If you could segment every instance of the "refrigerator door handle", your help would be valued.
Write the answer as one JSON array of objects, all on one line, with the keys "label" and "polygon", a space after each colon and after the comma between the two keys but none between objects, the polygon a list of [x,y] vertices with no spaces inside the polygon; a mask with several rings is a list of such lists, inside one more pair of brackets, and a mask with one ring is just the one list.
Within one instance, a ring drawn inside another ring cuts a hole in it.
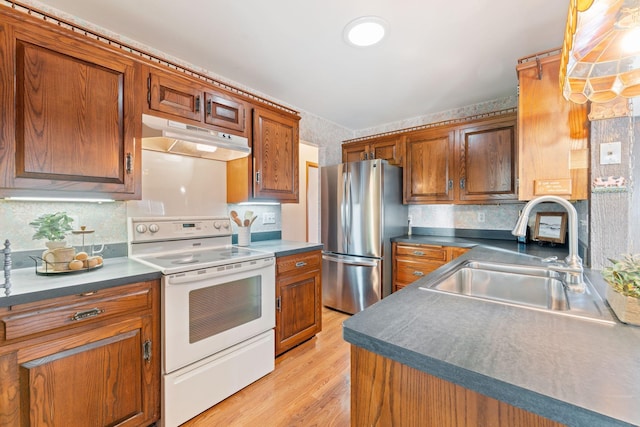
[{"label": "refrigerator door handle", "polygon": [[351,242],[352,224],[352,205],[351,194],[352,176],[351,172],[347,172],[346,197],[346,203],[347,217],[345,222],[347,228],[346,232],[347,252],[351,251],[352,240]]},{"label": "refrigerator door handle", "polygon": [[359,258],[355,258],[337,255],[323,254],[322,258],[328,261],[331,261],[349,265],[368,267],[375,267],[379,264],[380,260],[374,260],[370,261]]},{"label": "refrigerator door handle", "polygon": [[343,171],[342,176],[342,197],[343,201],[340,207],[341,212],[342,236],[342,244],[343,250],[347,251],[348,245],[348,209],[348,173]]}]

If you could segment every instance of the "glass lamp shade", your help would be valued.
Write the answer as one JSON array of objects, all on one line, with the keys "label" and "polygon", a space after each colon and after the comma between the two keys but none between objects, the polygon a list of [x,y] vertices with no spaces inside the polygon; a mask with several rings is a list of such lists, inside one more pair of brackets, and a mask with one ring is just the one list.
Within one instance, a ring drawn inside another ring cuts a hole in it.
[{"label": "glass lamp shade", "polygon": [[619,96],[628,98],[640,96],[640,2],[636,0],[571,0],[562,52],[560,79],[564,97],[573,102],[581,104],[590,101],[598,103],[611,101]]}]

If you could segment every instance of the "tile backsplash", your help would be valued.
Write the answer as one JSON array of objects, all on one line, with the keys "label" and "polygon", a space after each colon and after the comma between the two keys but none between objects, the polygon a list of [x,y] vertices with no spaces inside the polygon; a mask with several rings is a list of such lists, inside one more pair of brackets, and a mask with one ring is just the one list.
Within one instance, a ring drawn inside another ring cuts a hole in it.
[{"label": "tile backsplash", "polygon": [[[24,251],[44,248],[44,241],[31,239],[35,230],[28,224],[41,215],[46,213],[65,212],[75,219],[72,228],[77,229],[83,225],[95,231],[91,236],[95,244],[121,243],[127,241],[126,217],[127,218],[126,202],[98,203],[56,202],[29,202],[0,200],[0,238],[3,243],[6,238],[11,241],[13,251]],[[71,235],[68,240],[70,244],[77,244],[74,240],[76,236]]]}]

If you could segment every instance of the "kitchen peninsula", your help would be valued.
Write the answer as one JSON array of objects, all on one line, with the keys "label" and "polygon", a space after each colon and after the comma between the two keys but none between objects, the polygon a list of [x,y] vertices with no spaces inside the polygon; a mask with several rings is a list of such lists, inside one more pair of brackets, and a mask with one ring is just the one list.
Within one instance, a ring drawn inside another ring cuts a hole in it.
[{"label": "kitchen peninsula", "polygon": [[[352,346],[352,424],[357,425],[490,425],[530,425],[611,426],[640,424],[640,375],[637,351],[640,346],[640,329],[619,323],[610,324],[425,290],[419,287],[434,277],[447,272],[448,264],[351,318],[344,323],[344,337]],[[539,259],[502,249],[477,246],[458,259],[540,265]],[[586,274],[595,287],[605,286],[597,273],[586,270]]]}]

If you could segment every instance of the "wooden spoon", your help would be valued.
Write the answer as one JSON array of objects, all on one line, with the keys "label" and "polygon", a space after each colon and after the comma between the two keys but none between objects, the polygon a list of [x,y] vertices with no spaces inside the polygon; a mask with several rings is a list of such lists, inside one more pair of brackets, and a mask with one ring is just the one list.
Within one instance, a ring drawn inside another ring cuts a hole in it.
[{"label": "wooden spoon", "polygon": [[233,209],[230,213],[232,220],[240,227],[242,227],[242,222],[238,216],[237,212],[234,210]]}]

